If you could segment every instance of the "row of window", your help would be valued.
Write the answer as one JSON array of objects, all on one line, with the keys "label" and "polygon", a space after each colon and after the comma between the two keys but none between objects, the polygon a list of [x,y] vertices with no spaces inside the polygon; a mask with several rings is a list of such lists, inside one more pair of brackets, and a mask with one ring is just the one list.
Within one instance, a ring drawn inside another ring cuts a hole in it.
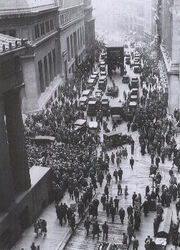
[{"label": "row of window", "polygon": [[54,21],[55,20],[51,19],[49,20],[48,20],[39,24],[37,24],[34,26],[35,38],[36,39],[40,37],[45,35],[45,34],[50,32],[50,31],[54,30]]},{"label": "row of window", "polygon": [[77,55],[77,51],[81,49],[85,43],[85,35],[84,26],[81,27],[76,31],[68,37],[67,38],[67,45],[68,61],[70,61],[73,57],[74,59]]},{"label": "row of window", "polygon": [[63,26],[78,18],[83,15],[83,13],[81,9],[82,8],[76,8],[69,10],[60,15],[60,24]]},{"label": "row of window", "polygon": [[56,67],[56,52],[54,48],[52,51],[48,53],[48,55],[43,58],[43,60],[38,61],[39,76],[40,88],[41,93],[45,91],[46,87],[48,87],[50,83],[54,78],[57,74]]}]

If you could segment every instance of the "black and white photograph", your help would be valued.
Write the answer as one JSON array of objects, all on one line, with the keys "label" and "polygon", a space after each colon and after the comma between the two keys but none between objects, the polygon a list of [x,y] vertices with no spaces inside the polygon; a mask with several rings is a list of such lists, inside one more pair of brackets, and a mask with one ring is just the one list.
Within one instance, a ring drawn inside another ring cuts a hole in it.
[{"label": "black and white photograph", "polygon": [[0,250],[180,250],[180,0],[0,0]]}]

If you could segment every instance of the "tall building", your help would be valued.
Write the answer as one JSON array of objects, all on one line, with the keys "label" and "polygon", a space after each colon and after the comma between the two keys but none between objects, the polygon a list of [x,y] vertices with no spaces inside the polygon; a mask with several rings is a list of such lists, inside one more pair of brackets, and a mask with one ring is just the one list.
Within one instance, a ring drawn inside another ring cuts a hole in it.
[{"label": "tall building", "polygon": [[24,112],[32,112],[41,110],[46,107],[60,95],[60,86],[69,79],[74,77],[76,65],[82,62],[86,55],[86,52],[90,54],[93,53],[93,46],[95,39],[95,29],[94,20],[92,16],[92,8],[91,1],[83,0],[27,0],[23,1],[19,0],[11,0],[9,1],[0,1],[0,33],[6,34],[15,37],[28,40],[30,48],[27,55],[21,57],[22,70],[24,82],[24,87],[21,91],[22,97],[22,107]]},{"label": "tall building", "polygon": [[95,52],[95,47],[94,49],[95,41],[95,20],[92,14],[93,12],[92,0],[84,0],[84,6],[85,24],[85,37],[86,49],[87,55],[92,57],[93,61],[94,60]]},{"label": "tall building", "polygon": [[164,66],[167,76],[168,84],[169,104],[169,108],[170,112],[173,112],[175,108],[180,108],[180,80],[179,76],[180,76],[179,72],[180,66],[180,34],[179,30],[180,24],[180,0],[174,0],[162,1],[158,0],[157,3],[157,27],[156,29],[159,42],[159,49],[161,53],[161,58],[164,64]]},{"label": "tall building", "polygon": [[42,210],[42,205],[45,206],[49,203],[50,195],[50,172],[49,168],[34,167],[29,170],[25,145],[25,141],[21,107],[21,91],[24,87],[23,78],[23,74],[21,64],[21,57],[26,55],[28,49],[28,43],[7,35],[1,34],[0,37],[0,117],[0,199],[0,249],[10,249],[15,241],[19,238],[23,230],[30,225]]},{"label": "tall building", "polygon": [[76,65],[77,64],[81,63],[84,58],[86,54],[85,33],[85,27],[84,8],[84,4],[83,0],[58,0],[59,12],[59,24],[60,32],[59,36],[60,36],[61,51],[60,55],[61,61],[61,70],[64,77],[66,81],[74,76]]},{"label": "tall building", "polygon": [[12,0],[8,1],[0,1],[0,33],[7,34],[15,37],[27,39],[31,45],[31,51],[26,55],[21,58],[23,71],[24,85],[25,86],[22,90],[22,94],[23,98],[22,103],[24,112],[36,111],[43,109],[48,103],[51,100],[56,96],[61,82],[60,75],[60,59],[59,54],[60,46],[58,32],[58,8],[54,0],[45,0],[41,1],[29,0],[22,1],[18,0]]}]

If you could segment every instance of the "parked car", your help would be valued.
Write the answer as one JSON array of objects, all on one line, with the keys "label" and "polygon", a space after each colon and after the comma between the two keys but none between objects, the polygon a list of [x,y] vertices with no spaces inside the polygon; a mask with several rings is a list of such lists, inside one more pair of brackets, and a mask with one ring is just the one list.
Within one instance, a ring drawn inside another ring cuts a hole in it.
[{"label": "parked car", "polygon": [[102,97],[101,101],[101,105],[103,113],[104,116],[108,114],[109,108],[109,99],[106,97]]},{"label": "parked car", "polygon": [[76,131],[80,131],[85,132],[86,131],[87,123],[85,119],[80,119],[76,120],[76,122],[74,124],[74,130]]},{"label": "parked car", "polygon": [[107,83],[107,77],[105,76],[100,76],[98,83],[98,88],[102,90],[103,91],[107,90],[106,89]]},{"label": "parked car", "polygon": [[85,111],[87,107],[88,97],[87,96],[83,96],[79,98],[79,106],[81,110]]},{"label": "parked car", "polygon": [[124,75],[122,81],[124,83],[125,83],[129,84],[130,80],[130,79],[129,75]]},{"label": "parked car", "polygon": [[137,88],[139,88],[139,81],[138,77],[133,77],[131,80],[130,89]]},{"label": "parked car", "polygon": [[141,69],[140,66],[134,66],[133,71],[135,74],[141,73]]},{"label": "parked car", "polygon": [[97,107],[97,102],[95,99],[94,101],[90,101],[88,102],[88,106],[87,115],[90,116],[95,116],[96,115]]}]

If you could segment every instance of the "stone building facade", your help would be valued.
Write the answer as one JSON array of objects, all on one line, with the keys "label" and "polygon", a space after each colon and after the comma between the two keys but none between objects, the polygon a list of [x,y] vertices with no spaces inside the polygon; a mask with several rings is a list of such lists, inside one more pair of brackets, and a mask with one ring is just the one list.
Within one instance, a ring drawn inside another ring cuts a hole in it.
[{"label": "stone building facade", "polygon": [[180,66],[180,1],[176,0],[172,0],[164,1],[157,0],[157,22],[156,20],[157,26],[157,36],[159,39],[159,47],[161,59],[162,59],[167,76],[168,85],[169,103],[169,110],[171,114],[175,108],[180,108],[180,77],[179,79],[180,70],[179,72]]},{"label": "stone building facade", "polygon": [[15,1],[11,0],[12,3],[1,1],[0,6],[0,33],[9,34],[15,37],[24,38],[30,42],[32,46],[30,54],[21,58],[22,61],[23,73],[25,87],[22,91],[23,101],[22,99],[23,111],[26,112],[37,111],[45,107],[49,101],[58,95],[58,90],[61,81],[60,77],[60,59],[57,55],[59,54],[60,46],[58,39],[58,9],[54,1],[55,0],[35,1]]},{"label": "stone building facade", "polygon": [[94,20],[92,17],[92,10],[91,1],[81,0],[28,0],[24,1],[18,0],[12,0],[8,1],[0,1],[0,33],[9,35],[23,39],[27,39],[31,48],[31,52],[29,51],[28,55],[22,56],[21,60],[24,83],[24,87],[22,90],[22,102],[23,112],[33,112],[41,110],[57,99],[60,93],[60,86],[66,82],[69,79],[74,77],[76,65],[82,62],[88,52],[92,50],[95,39],[95,33]]},{"label": "stone building facade", "polygon": [[27,42],[7,35],[0,34],[0,118],[0,200],[0,249],[10,249],[15,242],[24,230],[33,223],[33,222],[42,211],[43,207],[47,205],[51,199],[50,170],[49,168],[38,167],[34,167],[29,170],[25,145],[25,141],[21,105],[21,91],[24,87],[23,78],[23,74],[21,64],[21,57],[27,55],[29,50]]},{"label": "stone building facade", "polygon": [[86,52],[85,47],[86,49],[85,40],[85,28],[84,9],[84,5],[83,0],[67,0],[58,2],[59,8],[59,23],[60,33],[59,33],[61,48],[61,52],[60,56],[61,60],[61,72],[64,77],[65,81],[74,77],[75,69],[77,63],[81,63],[85,56]]}]

